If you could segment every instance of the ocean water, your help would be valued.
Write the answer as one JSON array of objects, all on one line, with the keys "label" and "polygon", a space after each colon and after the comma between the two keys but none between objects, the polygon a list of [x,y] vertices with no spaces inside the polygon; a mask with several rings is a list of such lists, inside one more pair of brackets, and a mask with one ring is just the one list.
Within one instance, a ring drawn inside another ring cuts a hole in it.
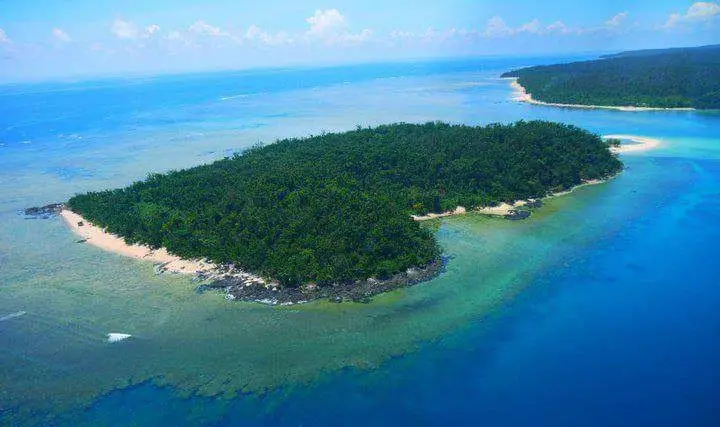
[{"label": "ocean water", "polygon": [[[318,69],[288,69],[0,86],[0,424],[17,425],[414,425],[561,426],[589,425],[720,426],[720,274],[717,246],[720,236],[720,114],[715,112],[627,112],[560,109],[512,102],[509,84],[497,76],[512,67],[570,59],[513,57],[365,65]],[[378,296],[369,304],[316,303],[280,308],[226,301],[220,294],[194,292],[197,284],[187,277],[154,274],[152,265],[120,257],[80,243],[57,219],[27,219],[19,213],[25,207],[64,200],[77,192],[125,185],[148,174],[212,161],[260,142],[388,122],[441,120],[472,124],[542,119],[571,123],[599,133],[623,133],[661,138],[661,149],[622,156],[627,170],[608,183],[583,188],[551,200],[529,220],[516,222],[470,215],[430,223],[450,260],[445,273],[430,282]],[[132,333],[127,341],[107,344],[106,333]]]}]

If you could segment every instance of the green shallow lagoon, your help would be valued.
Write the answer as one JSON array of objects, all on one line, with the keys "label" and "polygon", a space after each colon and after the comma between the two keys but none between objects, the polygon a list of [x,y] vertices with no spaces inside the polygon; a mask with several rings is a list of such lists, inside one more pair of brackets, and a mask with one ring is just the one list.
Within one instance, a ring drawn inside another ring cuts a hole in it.
[{"label": "green shallow lagoon", "polygon": [[[220,293],[196,294],[196,284],[187,276],[155,275],[151,264],[120,257],[79,243],[59,219],[27,220],[15,213],[3,215],[17,235],[25,241],[22,257],[10,256],[10,267],[19,272],[1,291],[3,312],[26,311],[24,316],[0,323],[5,341],[14,344],[0,354],[0,365],[15,367],[2,373],[2,385],[10,406],[19,405],[69,407],[90,402],[101,393],[150,380],[172,386],[181,394],[233,396],[242,392],[256,392],[311,381],[325,373],[348,367],[371,368],[394,356],[402,355],[463,326],[479,321],[520,291],[540,272],[569,265],[578,246],[612,232],[616,219],[604,217],[602,205],[610,198],[621,198],[633,183],[632,173],[626,173],[607,183],[578,189],[569,195],[552,199],[528,221],[511,221],[472,214],[431,222],[448,257],[447,271],[432,281],[375,297],[371,304],[316,302],[288,307],[274,307],[226,301]],[[133,334],[128,341],[110,344],[105,341],[109,331]],[[580,231],[570,224],[580,221],[588,225]],[[13,259],[22,259],[26,265],[13,265]]]}]

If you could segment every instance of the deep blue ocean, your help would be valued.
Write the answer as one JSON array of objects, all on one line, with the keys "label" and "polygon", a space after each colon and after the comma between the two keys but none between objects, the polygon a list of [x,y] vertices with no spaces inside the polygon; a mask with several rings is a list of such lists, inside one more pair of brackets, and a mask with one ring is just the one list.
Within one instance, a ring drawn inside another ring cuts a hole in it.
[{"label": "deep blue ocean", "polygon": [[[273,425],[332,426],[419,425],[550,426],[719,426],[720,414],[720,112],[630,112],[564,109],[515,103],[508,82],[497,77],[513,67],[577,59],[504,57],[362,65],[315,69],[287,69],[55,82],[0,86],[0,317],[21,311],[25,314],[0,321],[0,425],[266,426]],[[514,223],[469,215],[441,220],[436,233],[450,259],[447,272],[437,279],[365,304],[337,308],[327,304],[288,310],[225,301],[221,296],[196,295],[190,279],[153,276],[151,267],[78,244],[59,220],[26,220],[18,211],[29,206],[65,200],[73,193],[125,185],[147,174],[212,161],[260,142],[388,122],[441,120],[472,124],[521,120],[542,119],[571,123],[601,134],[634,134],[662,139],[658,150],[621,155],[627,169],[611,182],[579,190],[550,202],[530,220]],[[138,334],[135,342],[108,344],[103,341],[106,331]]]}]

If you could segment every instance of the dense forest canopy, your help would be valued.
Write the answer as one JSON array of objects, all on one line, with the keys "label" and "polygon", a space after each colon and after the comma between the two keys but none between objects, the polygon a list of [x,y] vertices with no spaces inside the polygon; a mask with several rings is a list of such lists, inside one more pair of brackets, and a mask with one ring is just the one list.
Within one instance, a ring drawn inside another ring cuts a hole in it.
[{"label": "dense forest canopy", "polygon": [[541,196],[579,184],[586,180],[607,177],[621,170],[621,163],[600,137],[573,126],[540,121],[477,127],[439,123],[388,125],[298,139],[287,139],[203,166],[151,176],[126,188],[76,195],[68,201],[69,208],[130,242],[165,248],[183,258],[205,258],[220,263],[230,262],[250,272],[277,279],[285,285],[294,286],[313,281],[321,284],[373,277],[385,277],[412,267],[423,266],[438,258],[440,251],[431,232],[409,217],[413,213],[440,212],[460,206],[471,208]]},{"label": "dense forest canopy", "polygon": [[691,107],[701,109],[720,109],[720,45],[692,48],[680,48],[661,50],[647,50],[607,55],[598,60],[525,68],[505,73],[501,77],[517,77],[519,82],[536,100],[553,103],[593,105],[654,107],[666,108],[681,107]]}]

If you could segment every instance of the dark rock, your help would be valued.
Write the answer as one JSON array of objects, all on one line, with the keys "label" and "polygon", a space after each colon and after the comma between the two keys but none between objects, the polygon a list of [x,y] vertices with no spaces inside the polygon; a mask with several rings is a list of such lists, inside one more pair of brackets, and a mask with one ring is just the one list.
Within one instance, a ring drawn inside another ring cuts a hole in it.
[{"label": "dark rock", "polygon": [[[235,271],[233,267],[223,266],[217,270],[228,272],[226,276],[213,282],[199,285],[196,289],[199,294],[209,290],[224,291],[228,300],[256,302],[272,305],[287,305],[296,304],[318,299],[324,299],[338,303],[349,301],[360,303],[369,303],[375,295],[401,287],[410,286],[432,279],[442,272],[449,258],[442,258],[433,261],[424,267],[420,268],[412,268],[384,279],[371,278],[349,282],[321,283],[315,283],[297,288],[284,287],[276,284],[264,284],[255,282],[242,275],[233,276]],[[208,277],[202,275],[203,280]]]},{"label": "dark rock", "polygon": [[536,209],[540,208],[545,205],[544,204],[543,201],[538,199],[539,200],[534,200],[527,203],[526,206],[527,208],[532,209]]},{"label": "dark rock", "polygon": [[54,204],[49,204],[44,206],[38,207],[31,207],[24,210],[24,214],[28,216],[45,219],[49,218],[54,215],[59,214],[65,206],[64,204],[60,203],[56,203]]},{"label": "dark rock", "polygon": [[527,218],[531,216],[531,212],[528,210],[510,210],[508,214],[503,217],[510,220],[522,220]]}]

